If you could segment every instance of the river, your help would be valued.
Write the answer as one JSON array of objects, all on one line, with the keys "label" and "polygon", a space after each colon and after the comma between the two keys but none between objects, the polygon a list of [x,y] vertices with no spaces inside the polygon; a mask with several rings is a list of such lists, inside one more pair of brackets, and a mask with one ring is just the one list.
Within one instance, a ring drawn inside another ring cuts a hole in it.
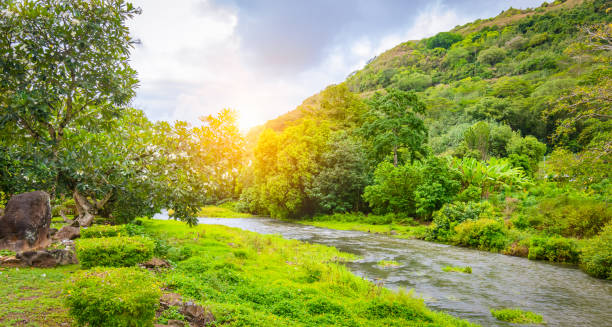
[{"label": "river", "polygon": [[[575,267],[548,263],[418,240],[399,239],[384,235],[353,231],[341,231],[285,222],[266,218],[199,218],[199,224],[216,224],[239,228],[263,234],[277,234],[285,238],[332,246],[340,250],[358,255],[360,259],[346,264],[353,273],[393,289],[403,288],[414,289],[417,296],[422,297],[429,307],[487,326],[517,326],[498,321],[490,314],[490,308],[516,307],[542,314],[548,326],[590,326],[605,327],[612,326],[612,282],[590,277]],[[473,269],[472,274],[442,272],[444,266],[469,266]],[[392,260],[400,263],[398,268],[382,268],[376,264],[381,260]]]}]

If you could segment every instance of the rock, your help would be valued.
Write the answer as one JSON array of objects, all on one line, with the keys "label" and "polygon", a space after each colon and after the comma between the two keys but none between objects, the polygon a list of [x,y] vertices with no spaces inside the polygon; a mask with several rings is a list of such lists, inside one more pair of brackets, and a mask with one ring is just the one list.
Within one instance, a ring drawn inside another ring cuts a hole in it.
[{"label": "rock", "polygon": [[55,259],[58,265],[62,265],[77,264],[78,262],[75,252],[65,249],[56,249],[48,251]]},{"label": "rock", "polygon": [[392,230],[388,233],[391,235],[397,235],[397,232],[394,230]]},{"label": "rock", "polygon": [[54,228],[50,228],[49,230],[49,234],[52,238],[58,231],[58,229]]},{"label": "rock", "polygon": [[55,250],[44,251],[46,250],[38,251],[29,251],[21,252],[17,254],[16,258],[21,260],[24,263],[29,266],[42,268],[47,267],[54,267],[58,265],[76,264],[78,261],[74,252],[68,250],[62,249],[53,249]]},{"label": "rock", "polygon": [[26,252],[21,252],[17,254],[17,258],[22,260],[26,265],[35,267],[44,268],[53,267],[57,266],[57,261],[49,252],[45,251],[24,251]]},{"label": "rock", "polygon": [[5,257],[0,260],[0,264],[2,265],[11,266],[15,266],[22,265],[22,261],[14,256],[8,256],[10,257]]},{"label": "rock", "polygon": [[60,240],[72,240],[77,238],[80,237],[80,227],[64,226],[53,236],[53,239]]},{"label": "rock", "polygon": [[158,258],[154,257],[148,261],[141,264],[139,265],[141,266],[148,269],[155,269],[166,268],[170,267],[170,265],[168,261]]},{"label": "rock", "polygon": [[172,327],[185,327],[185,322],[180,320],[168,320],[167,325],[167,326]]},{"label": "rock", "polygon": [[16,252],[34,249],[43,248],[50,244],[49,233],[49,229],[51,221],[51,210],[48,193],[41,191],[36,191],[15,195],[9,200],[6,206],[4,214],[0,219],[0,249],[8,249]]},{"label": "rock", "polygon": [[206,308],[191,301],[182,303],[179,312],[184,315],[191,326],[195,326],[199,327],[202,326],[206,326],[211,323],[215,321],[214,315]]},{"label": "rock", "polygon": [[160,303],[166,307],[171,306],[178,306],[182,304],[182,296],[176,293],[163,293],[160,299]]}]

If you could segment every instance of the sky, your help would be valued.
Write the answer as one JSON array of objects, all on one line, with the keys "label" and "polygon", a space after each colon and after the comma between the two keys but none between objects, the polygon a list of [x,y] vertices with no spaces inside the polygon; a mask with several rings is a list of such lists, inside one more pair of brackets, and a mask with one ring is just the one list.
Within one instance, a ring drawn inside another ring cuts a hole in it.
[{"label": "sky", "polygon": [[133,105],[143,110],[151,120],[182,120],[197,125],[200,117],[215,114],[224,108],[231,108],[239,112],[239,126],[243,131],[292,110],[308,97],[333,84],[342,82],[350,73],[363,67],[368,60],[402,42],[431,36],[477,19],[493,17],[509,7],[520,8],[535,7],[541,5],[542,0],[428,0],[173,0],[133,0],[134,4],[142,8],[142,14],[128,22],[132,35],[141,41],[132,52],[132,67],[137,70],[140,83]]}]

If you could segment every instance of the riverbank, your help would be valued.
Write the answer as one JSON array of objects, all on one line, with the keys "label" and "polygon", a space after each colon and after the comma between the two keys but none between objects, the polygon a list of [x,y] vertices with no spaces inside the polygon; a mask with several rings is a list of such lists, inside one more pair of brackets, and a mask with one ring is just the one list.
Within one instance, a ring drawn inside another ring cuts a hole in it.
[{"label": "riverbank", "polygon": [[333,229],[359,231],[371,233],[384,234],[398,238],[417,239],[465,247],[475,248],[480,250],[527,258],[533,260],[541,260],[578,266],[587,273],[599,278],[610,279],[610,259],[608,254],[612,254],[612,246],[609,242],[612,238],[612,226],[607,227],[601,234],[590,239],[580,239],[537,233],[531,230],[523,230],[516,228],[512,222],[483,218],[456,223],[444,216],[430,224],[419,224],[411,219],[401,219],[399,223],[395,221],[392,216],[369,216],[349,214],[335,214],[315,217],[309,220],[296,221],[301,224]]},{"label": "riverbank", "polygon": [[[153,276],[155,282],[146,287],[155,287],[167,292],[178,293],[186,300],[192,300],[206,307],[215,316],[215,324],[233,326],[375,326],[474,326],[469,323],[446,314],[428,309],[423,302],[408,292],[395,292],[376,285],[353,274],[341,263],[355,259],[353,255],[341,252],[332,247],[284,239],[278,236],[264,235],[222,226],[202,225],[191,228],[181,222],[150,220],[141,220],[141,225],[129,225],[130,234],[145,236],[155,241],[155,255],[170,262],[173,268],[156,271]],[[6,326],[28,324],[51,326],[73,325],[74,321],[67,313],[65,287],[74,273],[81,270],[77,265],[50,269],[14,268],[2,268],[0,294],[7,300],[0,303],[0,324]]]}]

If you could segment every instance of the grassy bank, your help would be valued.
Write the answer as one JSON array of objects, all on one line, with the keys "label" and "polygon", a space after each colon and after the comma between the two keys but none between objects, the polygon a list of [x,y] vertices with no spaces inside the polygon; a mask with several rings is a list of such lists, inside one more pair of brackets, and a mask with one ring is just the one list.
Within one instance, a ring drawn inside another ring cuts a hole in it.
[{"label": "grassy bank", "polygon": [[[159,271],[154,274],[155,283],[149,286],[161,288],[165,292],[174,292],[209,308],[216,318],[215,325],[241,326],[473,326],[467,322],[442,313],[429,310],[421,300],[414,298],[410,292],[395,292],[379,287],[350,273],[341,263],[355,258],[332,247],[309,244],[270,235],[262,235],[222,226],[203,225],[191,228],[182,223],[171,221],[143,220],[141,226],[132,225],[127,229],[132,234],[141,234],[155,241],[155,255],[169,260],[174,268]],[[74,272],[82,269],[76,265],[52,269],[3,268],[1,275],[0,297],[8,300],[0,302],[0,324],[5,326],[20,325],[62,326],[74,324],[66,307],[64,286]]]},{"label": "grassy bank", "polygon": [[210,205],[202,207],[198,212],[198,217],[221,218],[250,218],[255,216],[248,213],[240,212],[235,208],[236,202],[227,202],[217,205]]},{"label": "grassy bank", "polygon": [[[384,234],[399,238],[412,238],[472,248],[532,259],[578,265],[586,272],[598,278],[612,278],[610,265],[612,258],[612,225],[608,225],[600,234],[587,238],[564,237],[556,234],[543,232],[527,228],[518,228],[520,221],[497,219],[488,215],[487,211],[474,208],[465,208],[461,204],[447,210],[441,210],[434,218],[432,223],[426,225],[416,223],[413,219],[399,218],[389,215],[382,216],[357,214],[340,214],[317,216],[309,220],[300,221],[298,223],[333,229],[361,231],[372,233]],[[471,219],[465,216],[474,214]]]}]

